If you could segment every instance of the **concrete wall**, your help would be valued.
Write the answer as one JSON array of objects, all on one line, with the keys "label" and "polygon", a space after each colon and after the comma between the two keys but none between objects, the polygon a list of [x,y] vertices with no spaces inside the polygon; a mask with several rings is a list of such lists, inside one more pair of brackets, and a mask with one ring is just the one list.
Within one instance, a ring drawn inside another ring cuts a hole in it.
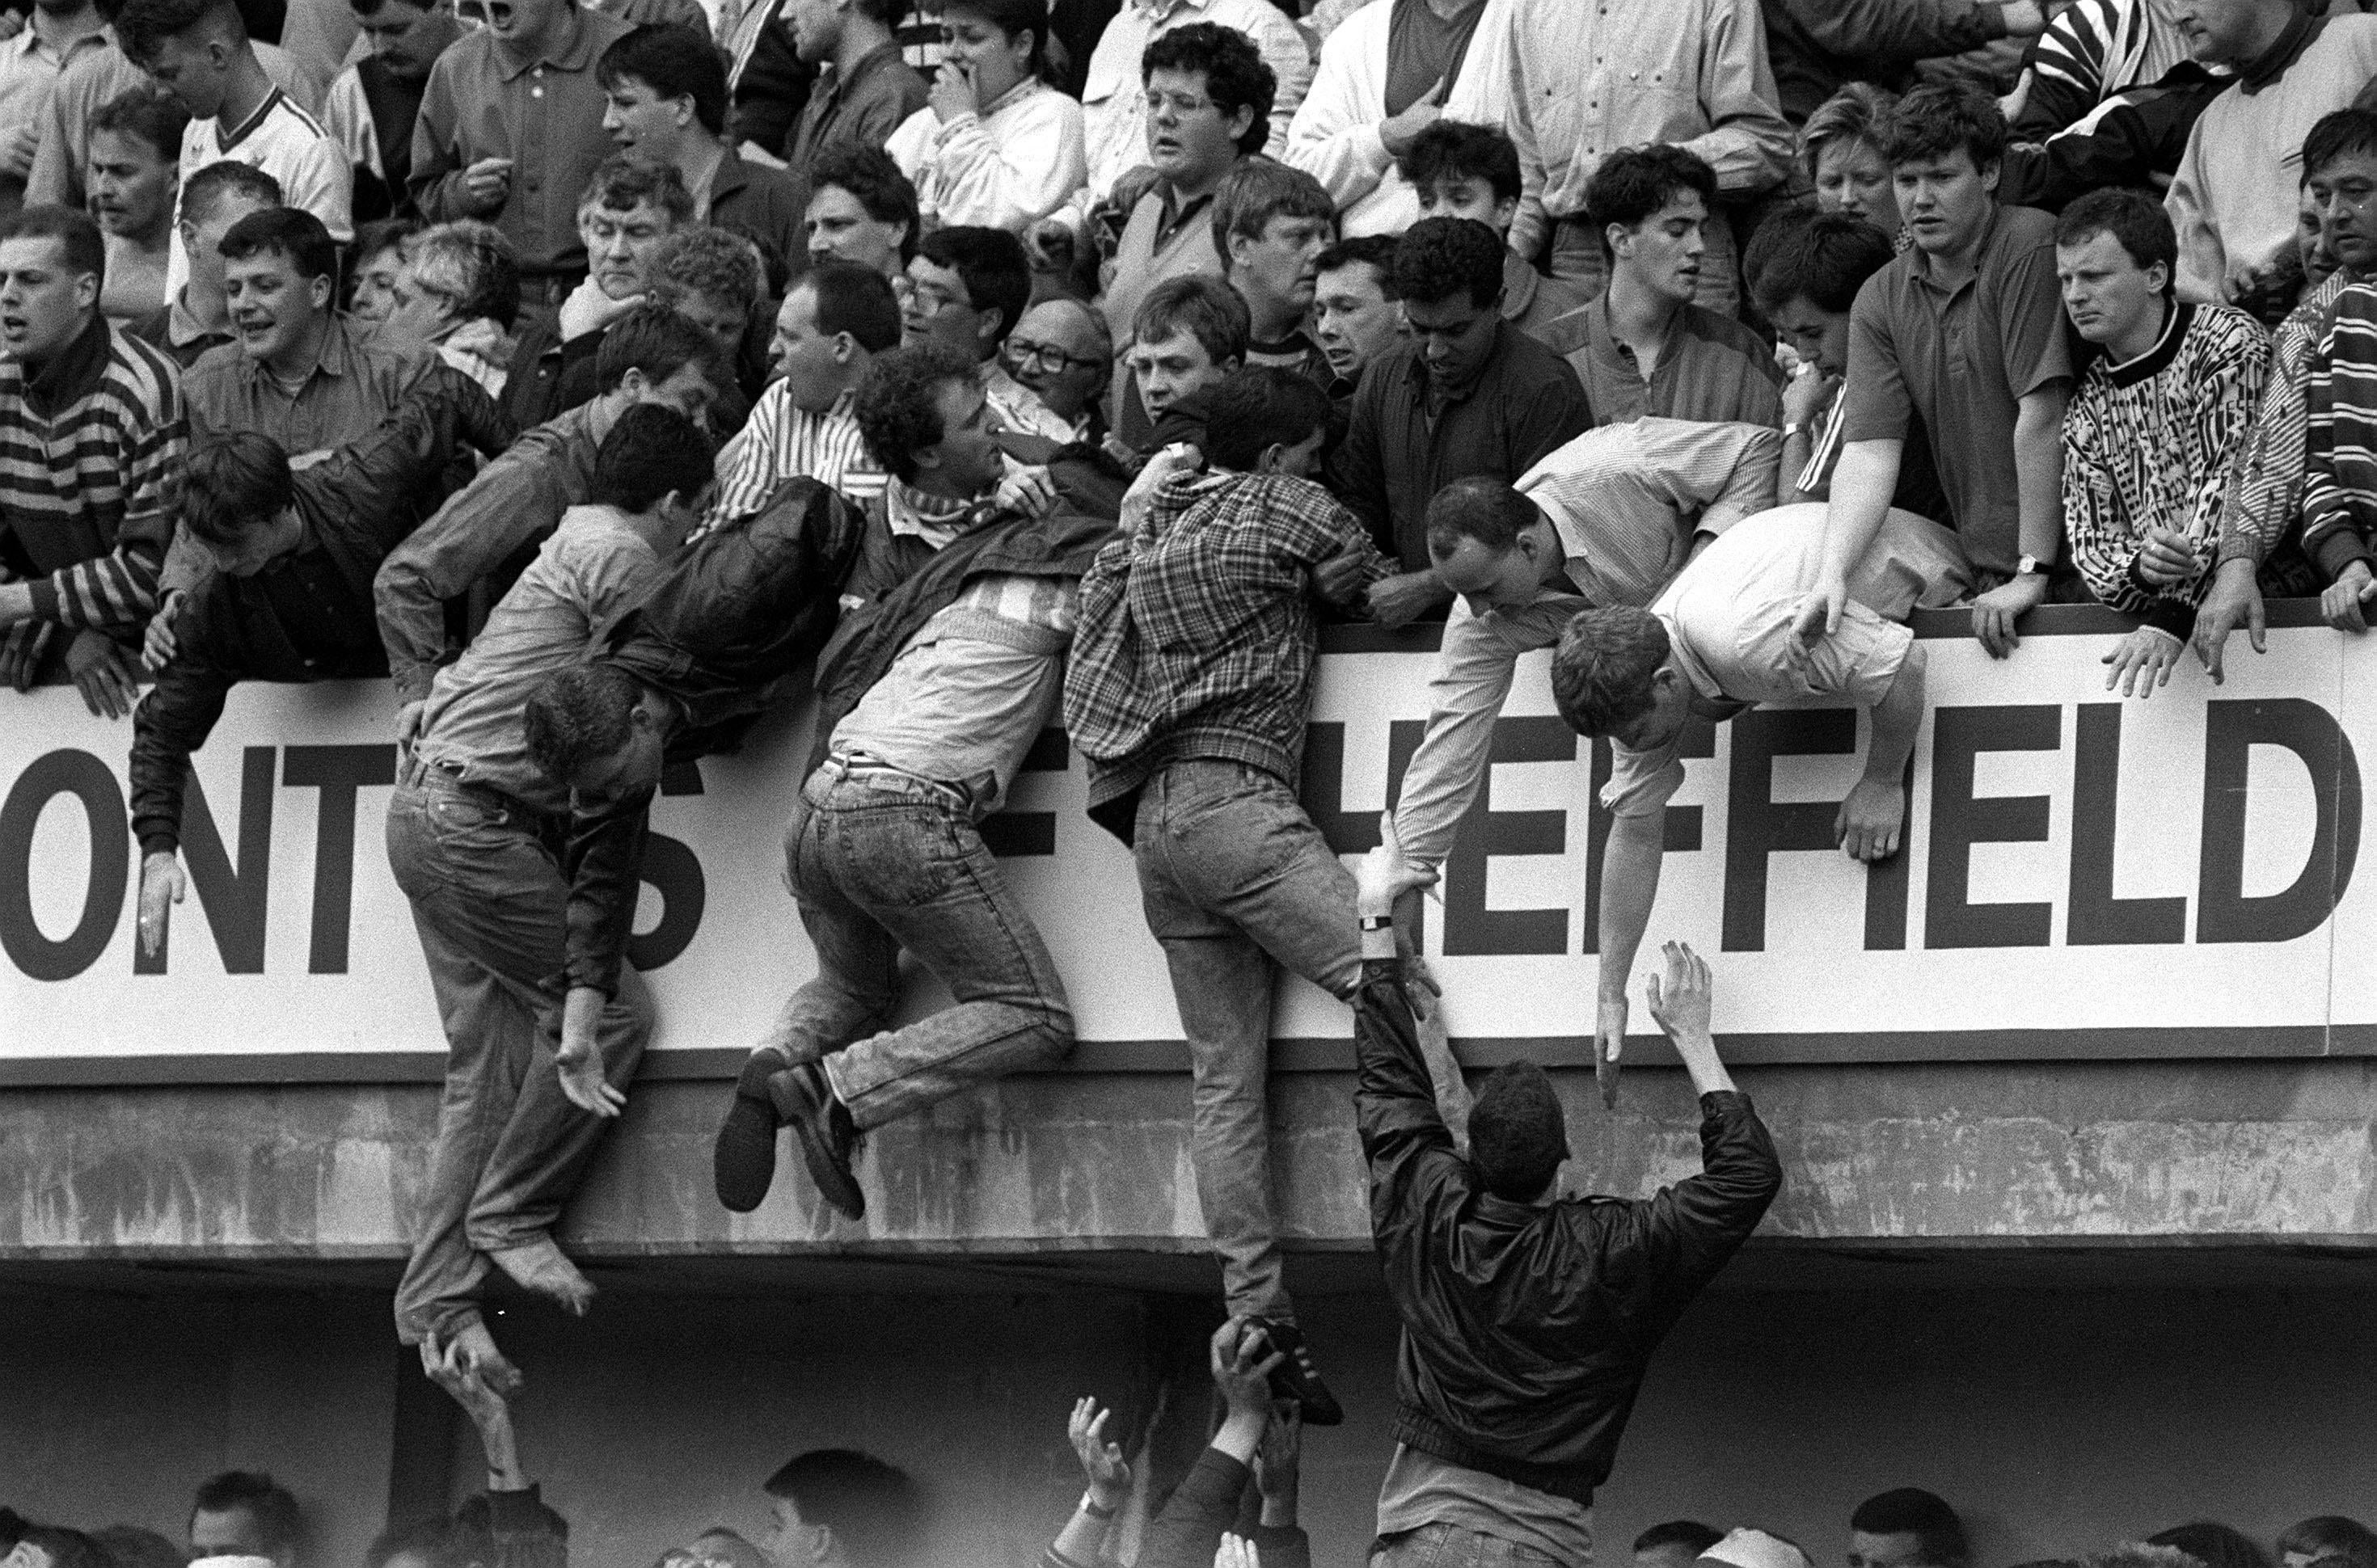
[{"label": "concrete wall", "polygon": [[[1643,1525],[1674,1516],[1761,1523],[1797,1537],[1822,1568],[1839,1562],[1847,1512],[1862,1496],[1897,1483],[1932,1486],[1967,1510],[1988,1565],[2082,1551],[2207,1514],[2262,1537],[2314,1512],[2374,1514],[2362,1406],[2377,1360],[2355,1264],[2272,1275],[2297,1285],[2163,1289],[2117,1258],[2089,1265],[2094,1289],[2040,1289],[2022,1282],[2083,1270],[2006,1253],[1952,1260],[1938,1288],[1723,1289],[1697,1305],[1661,1354],[1596,1520],[1607,1564]],[[1151,1325],[1178,1303],[1096,1289],[812,1296],[793,1266],[771,1289],[668,1296],[666,1271],[603,1302],[584,1324],[523,1310],[499,1325],[534,1380],[520,1412],[527,1458],[574,1526],[577,1568],[644,1568],[667,1545],[717,1521],[757,1531],[765,1515],[756,1484],[788,1454],[820,1443],[857,1443],[910,1465],[939,1500],[941,1562],[976,1568],[1027,1568],[1079,1491],[1062,1421],[1079,1393],[1146,1408]],[[227,1300],[48,1290],[21,1277],[0,1301],[0,1499],[35,1515],[92,1524],[127,1519],[177,1534],[189,1484],[223,1464],[262,1464],[295,1483],[320,1524],[323,1568],[351,1568],[379,1519],[387,1485],[390,1357],[376,1291]],[[1368,1291],[1306,1295],[1305,1317],[1352,1419],[1309,1442],[1304,1513],[1322,1565],[1360,1562],[1391,1409],[1393,1324],[1380,1299]]]}]

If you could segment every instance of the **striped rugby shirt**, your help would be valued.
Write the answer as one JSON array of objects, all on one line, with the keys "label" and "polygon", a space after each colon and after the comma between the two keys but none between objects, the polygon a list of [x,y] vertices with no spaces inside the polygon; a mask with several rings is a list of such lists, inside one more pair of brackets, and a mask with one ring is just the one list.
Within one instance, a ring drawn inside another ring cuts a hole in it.
[{"label": "striped rugby shirt", "polygon": [[2308,417],[2302,547],[2330,583],[2354,560],[2372,562],[2371,535],[2377,533],[2377,284],[2355,283],[2338,294],[2333,318],[2312,359],[2306,391]]},{"label": "striped rugby shirt", "polygon": [[0,517],[41,576],[30,585],[36,619],[75,627],[127,628],[145,622],[155,607],[158,577],[175,522],[175,488],[189,440],[176,368],[169,357],[97,316],[59,356],[29,378],[22,361],[0,359]]}]

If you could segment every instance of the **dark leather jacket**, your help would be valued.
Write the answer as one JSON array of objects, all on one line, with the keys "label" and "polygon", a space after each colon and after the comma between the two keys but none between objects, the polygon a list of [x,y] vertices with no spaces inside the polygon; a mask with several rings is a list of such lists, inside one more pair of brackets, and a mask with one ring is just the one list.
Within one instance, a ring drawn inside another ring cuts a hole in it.
[{"label": "dark leather jacket", "polygon": [[1404,1325],[1398,1356],[1396,1437],[1418,1451],[1585,1504],[1607,1477],[1652,1353],[1688,1304],[1756,1227],[1781,1185],[1780,1165],[1767,1133],[1744,1095],[1702,1097],[1703,1171],[1644,1201],[1591,1197],[1535,1206],[1486,1193],[1439,1118],[1396,963],[1367,961],[1356,1000],[1357,1123],[1370,1174],[1372,1229],[1387,1287]]}]

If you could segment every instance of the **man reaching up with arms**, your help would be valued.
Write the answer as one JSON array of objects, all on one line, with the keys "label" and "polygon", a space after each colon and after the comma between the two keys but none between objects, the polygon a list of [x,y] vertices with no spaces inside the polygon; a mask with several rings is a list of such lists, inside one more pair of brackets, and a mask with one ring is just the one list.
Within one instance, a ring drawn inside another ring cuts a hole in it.
[{"label": "man reaching up with arms", "polygon": [[1394,901],[1435,878],[1404,860],[1390,820],[1356,875],[1363,960],[1356,1006],[1357,1125],[1368,1168],[1372,1229],[1387,1287],[1403,1321],[1397,1375],[1396,1449],[1380,1491],[1377,1524],[1381,1568],[1521,1554],[1565,1563],[1591,1561],[1590,1508],[1595,1489],[1606,1480],[1651,1354],[1688,1305],[1754,1229],[1781,1186],[1781,1167],[1764,1125],[1727,1075],[1710,1035],[1711,971],[1688,946],[1666,944],[1666,978],[1648,980],[1648,1003],[1700,1095],[1703,1171],[1645,1200],[1559,1197],[1558,1170],[1570,1155],[1563,1111],[1549,1075],[1531,1062],[1499,1068],[1475,1099],[1464,1158],[1439,1113],[1398,960]]}]

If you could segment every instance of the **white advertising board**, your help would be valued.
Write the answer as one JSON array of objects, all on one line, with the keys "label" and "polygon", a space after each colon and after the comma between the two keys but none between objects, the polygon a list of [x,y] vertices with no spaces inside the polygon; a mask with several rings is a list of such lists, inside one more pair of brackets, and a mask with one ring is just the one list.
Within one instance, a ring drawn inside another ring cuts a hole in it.
[{"label": "white advertising board", "polygon": [[[2259,659],[2235,642],[2228,684],[2215,688],[2191,660],[2151,702],[2104,691],[2105,616],[2048,612],[2010,660],[1993,664],[1950,615],[1927,619],[1931,708],[1917,748],[1907,848],[1891,865],[1868,871],[1830,847],[1830,821],[1863,752],[1862,720],[1847,710],[1762,710],[1717,730],[1668,812],[1666,869],[1647,944],[1688,939],[1718,963],[1718,1028],[1738,1060],[1773,1062],[2377,1053],[2377,907],[2356,865],[2363,809],[2358,753],[2377,743],[2377,648],[2286,615]],[[388,873],[381,827],[396,762],[388,688],[242,686],[197,765],[184,852],[195,885],[160,960],[135,953],[136,852],[125,822],[129,724],[91,718],[67,687],[9,695],[0,739],[0,1083],[434,1076],[444,1044],[406,902]],[[1497,764],[1458,844],[1425,935],[1455,1038],[1474,1059],[1583,1060],[1596,981],[1594,896],[1604,819],[1593,798],[1607,763],[1558,721],[1541,654],[1528,660],[1496,736]],[[699,790],[658,801],[637,942],[663,1013],[650,1071],[728,1073],[813,960],[780,880],[780,830],[807,742],[797,708],[760,725],[743,754],[703,761]],[[1068,979],[1088,1064],[1175,1066],[1179,1030],[1159,948],[1145,932],[1128,850],[1083,815],[1083,767],[1048,736],[990,834]],[[1433,635],[1332,630],[1315,688],[1303,792],[1317,822],[1346,853],[1367,847],[1426,720]],[[1345,1060],[1345,1009],[1300,980],[1282,986],[1274,1027],[1286,1062]],[[936,1005],[938,989],[920,980],[914,1007]]]}]

